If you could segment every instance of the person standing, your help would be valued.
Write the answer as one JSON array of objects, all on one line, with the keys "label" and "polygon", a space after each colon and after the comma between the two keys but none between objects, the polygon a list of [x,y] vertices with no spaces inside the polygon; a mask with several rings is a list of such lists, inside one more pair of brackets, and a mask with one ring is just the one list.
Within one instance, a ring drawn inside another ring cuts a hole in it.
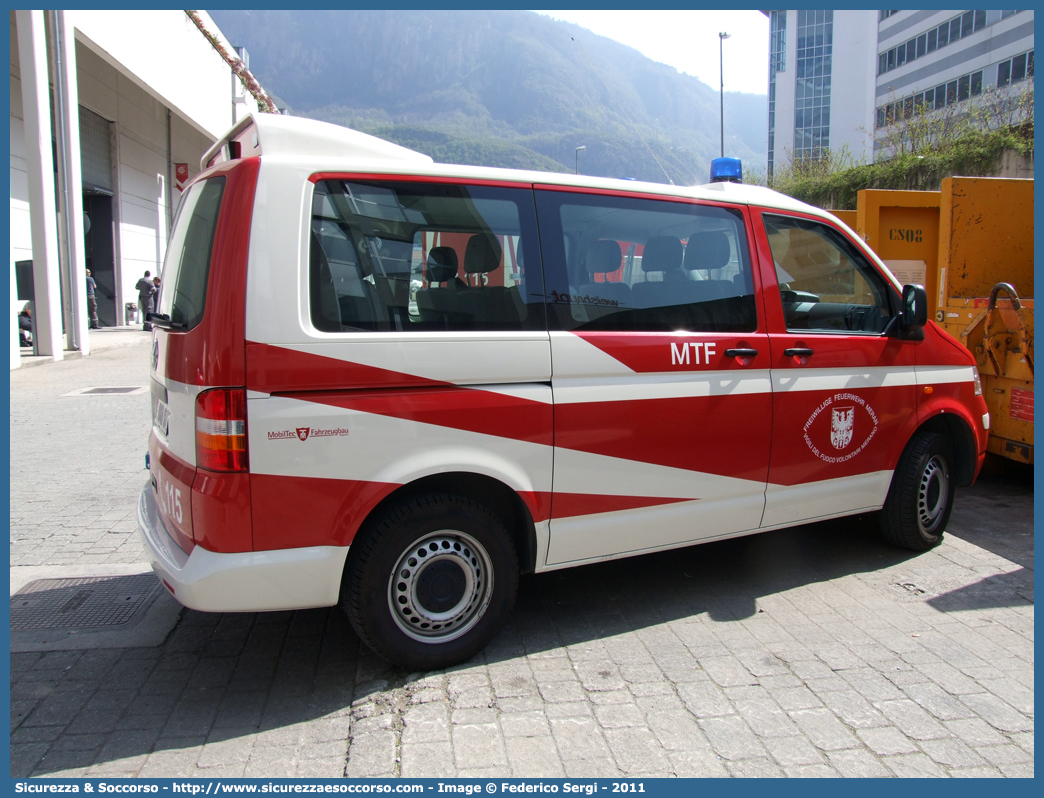
[{"label": "person standing", "polygon": [[27,302],[25,306],[18,316],[18,322],[20,337],[20,346],[27,347],[31,347],[33,343],[31,309],[30,303]]},{"label": "person standing", "polygon": [[96,284],[91,275],[91,271],[87,268],[86,273],[87,295],[87,302],[89,313],[89,329],[100,329],[100,325],[97,312]]},{"label": "person standing", "polygon": [[156,287],[151,279],[151,272],[146,270],[143,277],[137,282],[135,287],[138,292],[138,306],[142,315],[143,327],[144,330],[151,330],[152,326],[148,320],[148,313],[154,312],[154,298],[157,291]]}]

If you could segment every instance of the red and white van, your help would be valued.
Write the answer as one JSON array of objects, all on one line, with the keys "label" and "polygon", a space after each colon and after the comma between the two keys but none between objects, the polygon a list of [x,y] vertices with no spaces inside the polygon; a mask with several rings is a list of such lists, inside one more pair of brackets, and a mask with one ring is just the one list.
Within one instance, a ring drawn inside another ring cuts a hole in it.
[{"label": "red and white van", "polygon": [[513,606],[518,576],[880,509],[883,536],[894,544],[923,551],[940,542],[957,486],[971,485],[983,462],[989,419],[972,356],[926,317],[924,289],[901,285],[850,230],[829,214],[763,188],[723,182],[688,188],[589,177],[447,165],[364,134],[313,121],[261,114],[242,121],[204,157],[204,170],[184,193],[168,249],[152,349],[153,426],[149,444],[150,479],[139,499],[139,520],[156,573],[185,607],[220,612],[343,606],[361,637],[385,658],[415,668],[436,668],[471,657],[493,637]]}]

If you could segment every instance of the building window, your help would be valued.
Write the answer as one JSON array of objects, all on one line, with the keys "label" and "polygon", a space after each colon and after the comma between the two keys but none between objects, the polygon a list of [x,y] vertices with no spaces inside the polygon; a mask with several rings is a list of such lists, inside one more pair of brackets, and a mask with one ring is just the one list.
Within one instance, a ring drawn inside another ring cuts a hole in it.
[{"label": "building window", "polygon": [[[921,113],[942,108],[982,94],[983,88],[983,71],[979,70],[952,81],[882,106],[876,109],[877,128],[885,127],[901,120],[909,119]],[[1028,69],[1032,69],[1032,52],[1021,56],[1028,65]],[[1006,64],[1009,83],[1013,60],[1001,64],[1002,70]]]},{"label": "building window", "polygon": [[897,10],[880,10],[879,13],[879,21],[883,21],[888,18],[895,14],[900,12]]},{"label": "building window", "polygon": [[969,35],[973,32],[973,28],[975,12],[973,11],[967,11],[962,15],[961,22],[961,38],[965,37]]},{"label": "building window", "polygon": [[1034,76],[1034,51],[1030,51],[998,64],[998,73],[997,86],[1001,88]]},{"label": "building window", "polygon": [[1025,71],[1026,54],[1022,54],[1012,59],[1012,74],[1011,76],[1012,82],[1017,82],[1025,78],[1026,69]]},{"label": "building window", "polygon": [[785,72],[786,33],[786,11],[772,11],[771,15],[770,28],[770,70],[774,72]]},{"label": "building window", "polygon": [[949,44],[949,23],[944,23],[938,27],[937,29],[938,39],[938,45],[940,48]]},{"label": "building window", "polygon": [[770,58],[768,148],[767,171],[769,177],[773,175],[774,156],[775,100],[776,72],[785,72],[786,42],[786,11],[770,11]]},{"label": "building window", "polygon": [[828,10],[798,10],[797,61],[795,71],[795,140],[794,155],[796,159],[822,156],[829,145],[829,112],[831,95],[833,11]]},{"label": "building window", "polygon": [[[913,38],[879,55],[878,74],[882,74],[926,55],[938,49],[985,28],[990,24],[1017,12],[1003,12],[1001,17],[989,17],[986,10],[971,10],[946,21],[930,31]],[[880,12],[889,15],[897,12]]]}]

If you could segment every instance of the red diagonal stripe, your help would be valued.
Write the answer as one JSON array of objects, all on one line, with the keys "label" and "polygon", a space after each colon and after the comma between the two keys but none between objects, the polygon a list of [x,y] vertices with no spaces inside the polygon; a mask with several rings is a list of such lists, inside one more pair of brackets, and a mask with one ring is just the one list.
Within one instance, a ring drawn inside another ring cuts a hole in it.
[{"label": "red diagonal stripe", "polygon": [[337,393],[293,392],[292,398],[330,406],[483,434],[551,446],[553,442],[553,407],[548,404],[487,391],[452,386],[447,387],[400,390],[356,391]]},{"label": "red diagonal stripe", "polygon": [[603,513],[689,501],[693,499],[679,498],[630,496],[554,492],[552,498],[552,518],[563,518]]},{"label": "red diagonal stripe", "polygon": [[251,342],[247,344],[247,389],[268,393],[306,391],[445,386],[451,384],[418,376],[271,345]]}]

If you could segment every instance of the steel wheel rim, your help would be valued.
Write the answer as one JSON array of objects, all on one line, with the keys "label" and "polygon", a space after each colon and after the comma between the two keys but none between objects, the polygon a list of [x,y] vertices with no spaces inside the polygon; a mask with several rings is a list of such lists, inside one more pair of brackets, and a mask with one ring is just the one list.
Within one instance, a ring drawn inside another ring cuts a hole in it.
[{"label": "steel wheel rim", "polygon": [[949,492],[949,480],[944,461],[937,454],[929,460],[922,473],[918,490],[917,511],[920,524],[924,532],[933,533],[941,523]]},{"label": "steel wheel rim", "polygon": [[392,617],[401,631],[414,640],[427,643],[443,643],[459,638],[473,628],[484,614],[492,595],[493,573],[489,557],[483,546],[471,536],[456,530],[441,530],[422,536],[404,550],[390,576],[388,586],[388,601]]}]

